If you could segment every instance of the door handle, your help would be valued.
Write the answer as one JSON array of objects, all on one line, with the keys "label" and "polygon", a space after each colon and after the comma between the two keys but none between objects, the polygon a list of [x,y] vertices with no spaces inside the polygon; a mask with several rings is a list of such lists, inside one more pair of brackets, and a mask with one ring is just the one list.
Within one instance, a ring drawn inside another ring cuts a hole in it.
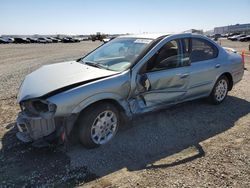
[{"label": "door handle", "polygon": [[216,68],[220,68],[221,65],[220,64],[216,64],[215,67]]},{"label": "door handle", "polygon": [[182,75],[181,73],[180,78],[185,78],[189,76],[189,74],[187,73],[183,74]]}]

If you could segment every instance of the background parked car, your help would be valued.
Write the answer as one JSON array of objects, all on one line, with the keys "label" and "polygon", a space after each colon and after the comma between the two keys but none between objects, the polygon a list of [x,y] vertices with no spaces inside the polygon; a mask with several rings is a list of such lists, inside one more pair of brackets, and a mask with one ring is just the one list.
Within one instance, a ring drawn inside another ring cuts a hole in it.
[{"label": "background parked car", "polygon": [[62,38],[62,42],[64,43],[68,43],[73,42],[72,40],[67,37],[63,37],[65,38]]},{"label": "background parked car", "polygon": [[27,38],[30,42],[31,43],[37,43],[38,42],[36,38],[27,37],[29,38]]},{"label": "background parked car", "polygon": [[244,37],[240,37],[239,40],[239,41],[243,42],[246,41],[250,41],[250,35],[248,35]]},{"label": "background parked car", "polygon": [[106,43],[110,41],[110,38],[107,38],[103,39],[103,42]]},{"label": "background parked car", "polygon": [[237,37],[236,38],[238,42],[240,38],[248,36],[246,34],[242,34],[240,35]]},{"label": "background parked car", "polygon": [[41,37],[37,39],[38,43],[52,43],[52,40],[48,39],[44,37]]},{"label": "background parked car", "polygon": [[81,41],[88,41],[89,39],[89,37],[83,37],[82,36]]},{"label": "background parked car", "polygon": [[67,43],[81,42],[80,41],[80,40],[70,37],[66,37],[62,39],[62,42]]},{"label": "background parked car", "polygon": [[221,34],[221,37],[224,38],[228,38],[229,36],[229,34]]},{"label": "background parked car", "polygon": [[52,43],[53,42],[50,38],[46,37],[43,38],[48,41],[46,42],[48,43]]},{"label": "background parked car", "polygon": [[14,39],[10,37],[2,37],[3,39],[4,40],[8,43],[13,43],[14,41]]},{"label": "background parked car", "polygon": [[228,33],[228,37],[232,37],[236,35],[239,35],[241,33]]},{"label": "background parked car", "polygon": [[56,39],[60,42],[62,42],[62,38],[58,37],[54,37],[54,39]]},{"label": "background parked car", "polygon": [[14,38],[14,43],[30,43],[30,41],[28,39],[24,38],[16,37],[18,38]]},{"label": "background parked car", "polygon": [[45,37],[55,43],[61,42],[61,40],[59,39],[57,39],[53,37]]},{"label": "background parked car", "polygon": [[4,39],[5,38],[0,38],[0,44],[5,44],[10,43]]},{"label": "background parked car", "polygon": [[227,39],[230,40],[231,40],[231,38],[237,35],[239,35],[239,33],[229,33]]},{"label": "background parked car", "polygon": [[108,38],[104,38],[103,41],[105,43],[106,43],[116,38],[117,37],[106,37]]},{"label": "background parked car", "polygon": [[241,34],[239,35],[235,35],[231,37],[229,37],[229,40],[234,41],[240,40],[239,39],[239,38],[247,36],[245,34]]}]

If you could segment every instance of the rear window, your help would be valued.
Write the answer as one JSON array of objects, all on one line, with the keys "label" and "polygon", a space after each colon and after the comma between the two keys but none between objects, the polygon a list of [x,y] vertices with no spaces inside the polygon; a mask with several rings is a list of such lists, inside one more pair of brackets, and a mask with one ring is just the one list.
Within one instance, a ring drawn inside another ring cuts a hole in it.
[{"label": "rear window", "polygon": [[207,60],[215,58],[218,56],[218,51],[217,47],[210,42],[204,39],[193,38],[192,41],[191,61],[191,62],[195,62]]}]

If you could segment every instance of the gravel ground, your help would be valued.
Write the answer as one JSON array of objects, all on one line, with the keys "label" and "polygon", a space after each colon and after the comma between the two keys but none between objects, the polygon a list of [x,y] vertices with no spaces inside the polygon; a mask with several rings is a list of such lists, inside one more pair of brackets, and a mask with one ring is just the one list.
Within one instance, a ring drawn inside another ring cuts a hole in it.
[{"label": "gravel ground", "polygon": [[[22,186],[51,186],[70,187],[74,186],[95,187],[242,187],[250,187],[250,89],[249,85],[250,73],[246,70],[243,80],[230,92],[226,101],[218,106],[212,106],[202,99],[182,104],[160,111],[139,116],[121,130],[112,142],[102,147],[92,150],[87,150],[79,145],[71,145],[67,151],[62,147],[37,149],[19,142],[15,137],[16,128],[13,128],[19,108],[16,102],[16,96],[19,86],[25,75],[45,64],[75,59],[101,44],[96,42],[83,42],[74,44],[52,44],[0,45],[0,158],[0,187],[5,186],[15,187]],[[232,47],[238,50],[248,50],[249,43],[232,42],[221,40],[223,46]],[[250,58],[246,58],[246,67],[250,70]]]}]

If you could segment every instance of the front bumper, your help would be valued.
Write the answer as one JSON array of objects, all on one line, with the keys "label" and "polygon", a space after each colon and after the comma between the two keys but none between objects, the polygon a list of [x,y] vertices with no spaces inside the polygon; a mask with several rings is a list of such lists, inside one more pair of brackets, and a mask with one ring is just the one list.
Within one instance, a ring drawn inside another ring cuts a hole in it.
[{"label": "front bumper", "polygon": [[56,127],[54,118],[50,119],[45,119],[41,117],[32,116],[28,115],[23,112],[20,112],[18,115],[17,119],[16,124],[17,127],[19,132],[16,134],[17,138],[23,142],[30,142],[38,140],[50,135],[54,132],[56,131]]}]

